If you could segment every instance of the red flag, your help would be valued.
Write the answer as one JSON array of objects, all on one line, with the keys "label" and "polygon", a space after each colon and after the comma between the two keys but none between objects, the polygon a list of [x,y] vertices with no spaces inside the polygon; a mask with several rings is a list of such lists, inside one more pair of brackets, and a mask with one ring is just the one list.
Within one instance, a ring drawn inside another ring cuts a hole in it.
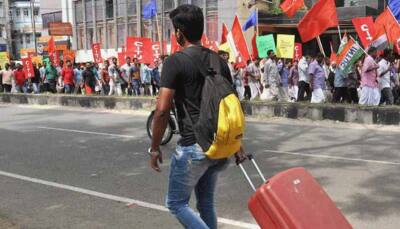
[{"label": "red flag", "polygon": [[333,48],[332,42],[330,42],[330,46],[331,52],[330,59],[331,63],[334,62],[336,62],[337,58],[337,54],[335,52]]},{"label": "red flag", "polygon": [[55,62],[53,62],[55,66],[60,66],[60,55],[59,51],[54,51],[53,54],[53,59],[54,57],[53,61]]},{"label": "red flag", "polygon": [[250,60],[250,55],[247,46],[245,38],[239,20],[237,16],[235,16],[231,32],[234,41],[239,54],[238,61],[238,66],[240,67],[244,67],[247,65],[247,61]]},{"label": "red flag", "polygon": [[298,10],[305,6],[304,1],[305,0],[285,0],[280,6],[280,7],[285,14],[290,18],[293,17]]},{"label": "red flag", "polygon": [[225,23],[222,23],[222,30],[221,43],[219,44],[223,44],[227,42],[227,37],[229,32],[228,28]]},{"label": "red flag", "polygon": [[253,60],[258,58],[258,52],[256,40],[257,36],[257,32],[255,32],[252,39],[252,58]]},{"label": "red flag", "polygon": [[[160,61],[162,52],[161,42],[152,42],[152,55],[153,53],[151,65],[153,66],[156,61]],[[166,46],[166,42],[163,42],[164,47]]]},{"label": "red flag", "polygon": [[294,50],[294,55],[293,59],[296,60],[300,60],[302,57],[302,44],[300,43],[295,43]]},{"label": "red flag", "polygon": [[181,50],[181,46],[178,44],[176,39],[175,34],[172,33],[171,36],[171,51],[170,53],[172,54]]},{"label": "red flag", "polygon": [[134,37],[128,37],[127,40],[127,46],[125,55],[132,57],[137,59],[139,63],[148,64],[154,63],[153,62],[153,57],[152,42],[150,38]]},{"label": "red flag", "polygon": [[94,63],[102,63],[103,59],[102,59],[100,43],[93,43],[92,46],[92,51]]},{"label": "red flag", "polygon": [[54,52],[55,50],[55,42],[53,37],[52,35],[48,42],[48,50],[49,54],[50,52]]},{"label": "red flag", "polygon": [[21,58],[21,61],[23,65],[23,70],[25,74],[25,77],[28,78],[33,78],[34,76],[34,71],[32,62],[31,58]]},{"label": "red flag", "polygon": [[75,54],[74,51],[68,50],[64,50],[63,53],[63,60],[66,61],[68,60],[72,62],[70,63],[74,63]]},{"label": "red flag", "polygon": [[121,66],[125,64],[126,62],[126,56],[127,56],[125,51],[121,51],[123,52],[119,52],[118,55],[118,62],[119,66]]},{"label": "red flag", "polygon": [[374,40],[373,37],[375,33],[375,29],[373,19],[372,17],[363,17],[361,18],[356,18],[352,19],[352,22],[356,30],[358,35],[360,38],[362,43],[365,48],[369,46],[372,42]]},{"label": "red flag", "polygon": [[298,26],[298,30],[301,37],[303,43],[307,42],[318,36],[330,27],[334,27],[338,25],[338,21],[335,2],[334,0],[319,0],[307,13],[300,22]]},{"label": "red flag", "polygon": [[375,22],[376,29],[381,33],[384,32],[386,33],[388,41],[393,44],[395,44],[400,38],[400,25],[394,17],[389,9],[386,9],[384,12],[379,15]]}]

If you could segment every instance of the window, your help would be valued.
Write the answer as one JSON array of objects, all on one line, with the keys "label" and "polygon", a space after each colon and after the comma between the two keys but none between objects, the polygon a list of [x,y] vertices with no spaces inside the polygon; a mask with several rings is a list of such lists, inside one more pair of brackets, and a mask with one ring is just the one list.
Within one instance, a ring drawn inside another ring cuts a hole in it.
[{"label": "window", "polygon": [[123,17],[127,14],[126,13],[127,8],[125,0],[117,0],[117,17]]},{"label": "window", "polygon": [[29,12],[28,9],[25,9],[23,10],[24,16],[29,16]]},{"label": "window", "polygon": [[20,16],[20,9],[17,8],[15,12],[16,16]]},{"label": "window", "polygon": [[75,17],[76,23],[81,23],[83,21],[83,17],[82,6],[81,2],[77,2],[79,1],[75,2],[74,1],[75,11]]},{"label": "window", "polygon": [[86,22],[92,22],[93,18],[92,9],[92,1],[90,0],[85,0],[85,8],[86,18]]},{"label": "window", "polygon": [[23,41],[23,36],[22,33],[19,37],[20,42],[21,46],[24,42]]},{"label": "window", "polygon": [[103,1],[101,0],[96,0],[95,3],[95,9],[96,21],[100,21],[104,20],[104,14],[103,9],[104,11]]},{"label": "window", "polygon": [[107,19],[112,19],[114,17],[113,8],[114,7],[113,4],[113,0],[106,0],[106,15]]},{"label": "window", "polygon": [[34,11],[34,16],[38,16],[39,14],[39,8],[35,8]]},{"label": "window", "polygon": [[136,0],[131,0],[129,1],[128,2],[128,15],[136,15]]},{"label": "window", "polygon": [[31,38],[30,34],[26,34],[25,37],[26,35],[25,41],[26,39],[26,44],[30,44],[31,42]]}]

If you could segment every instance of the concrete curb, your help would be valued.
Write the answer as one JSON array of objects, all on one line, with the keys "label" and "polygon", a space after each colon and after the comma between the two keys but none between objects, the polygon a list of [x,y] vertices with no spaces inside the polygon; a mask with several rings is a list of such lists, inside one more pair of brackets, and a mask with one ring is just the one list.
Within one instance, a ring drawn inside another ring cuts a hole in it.
[{"label": "concrete curb", "polygon": [[[395,106],[391,107],[371,107],[354,105],[334,104],[289,103],[267,102],[246,102],[242,103],[246,115],[250,116],[273,117],[283,117],[291,119],[329,120],[344,122],[366,124],[396,125],[400,125],[400,107]],[[155,99],[143,97],[125,97],[91,96],[63,95],[53,95],[15,94],[0,94],[0,103],[39,105],[69,106],[87,108],[106,109],[125,110],[154,109],[155,105]]]}]

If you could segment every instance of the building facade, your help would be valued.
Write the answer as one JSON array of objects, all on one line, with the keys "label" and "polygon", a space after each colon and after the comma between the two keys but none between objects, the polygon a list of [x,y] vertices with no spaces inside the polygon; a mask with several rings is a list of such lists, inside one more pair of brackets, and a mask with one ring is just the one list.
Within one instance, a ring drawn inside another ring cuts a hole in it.
[{"label": "building facade", "polygon": [[9,39],[9,35],[11,34],[10,29],[10,21],[9,12],[9,0],[0,0],[0,52],[8,51],[11,46],[11,39]]},{"label": "building facade", "polygon": [[218,12],[219,0],[157,0],[157,7],[158,15],[151,20],[144,20],[141,14],[143,8],[150,0],[74,0],[72,3],[72,17],[74,32],[73,47],[78,50],[91,48],[92,43],[99,42],[104,49],[116,49],[125,45],[126,36],[139,36],[152,38],[155,40],[168,40],[173,30],[172,25],[168,17],[169,12],[179,5],[189,3],[197,5],[202,8],[206,15],[205,32],[212,40],[218,40],[219,21]]},{"label": "building facade", "polygon": [[[34,52],[35,50],[36,38],[41,36],[42,24],[42,20],[40,14],[40,0],[28,1],[30,0],[10,0],[9,7],[11,30],[11,34],[12,46],[11,51],[12,57],[16,58],[20,58],[21,54],[28,52]],[[37,32],[34,34],[34,30]]]}]

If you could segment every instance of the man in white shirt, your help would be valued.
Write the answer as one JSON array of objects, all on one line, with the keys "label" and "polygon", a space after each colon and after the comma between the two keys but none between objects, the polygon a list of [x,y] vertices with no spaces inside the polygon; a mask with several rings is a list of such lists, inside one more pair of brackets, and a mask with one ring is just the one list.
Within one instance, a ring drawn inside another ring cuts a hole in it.
[{"label": "man in white shirt", "polygon": [[379,65],[378,72],[378,77],[379,87],[381,91],[381,99],[380,104],[393,105],[394,103],[394,99],[391,87],[391,64],[389,61],[389,59],[391,55],[391,50],[389,49],[385,49],[381,59],[378,64]]},{"label": "man in white shirt", "polygon": [[[311,63],[311,59],[308,55],[307,57],[303,56],[300,60],[298,64],[299,83],[298,84],[299,89],[298,93],[298,97],[297,101],[310,101],[311,99],[310,79],[308,72],[308,68],[310,61]],[[306,98],[304,95],[306,92]]]},{"label": "man in white shirt", "polygon": [[278,68],[276,61],[276,57],[275,53],[271,50],[270,50],[266,53],[268,54],[268,58],[264,66],[264,82],[266,90],[269,90],[270,95],[275,99],[280,99],[278,98],[279,92],[279,88],[281,84],[281,81]]}]

